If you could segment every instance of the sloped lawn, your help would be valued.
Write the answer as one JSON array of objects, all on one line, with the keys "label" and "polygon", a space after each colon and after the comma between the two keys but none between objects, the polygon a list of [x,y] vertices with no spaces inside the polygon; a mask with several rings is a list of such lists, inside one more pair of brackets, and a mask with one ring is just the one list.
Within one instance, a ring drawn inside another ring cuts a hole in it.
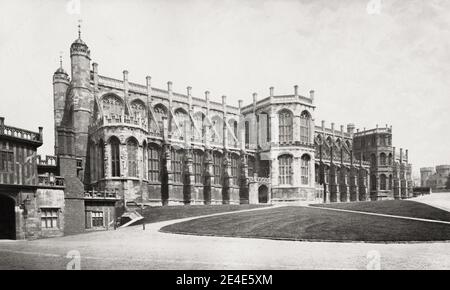
[{"label": "sloped lawn", "polygon": [[[243,205],[191,205],[169,206],[147,207],[145,208],[143,213],[144,219],[135,223],[134,225],[142,224],[143,222],[147,223],[151,223],[168,220],[199,216],[212,214],[226,212],[250,209],[264,207],[268,205],[253,205],[245,204]],[[136,209],[141,215],[141,208]]]},{"label": "sloped lawn", "polygon": [[437,241],[450,240],[450,225],[394,218],[367,215],[363,214],[331,211],[318,208],[296,207],[287,207],[273,208],[261,211],[237,213],[227,215],[196,219],[163,227],[161,231],[166,232],[186,234],[257,238],[298,240],[325,241],[351,241],[384,242],[425,241]]},{"label": "sloped lawn", "polygon": [[422,203],[406,200],[384,200],[386,201],[366,202],[340,203],[322,204],[316,204],[311,206],[332,208],[349,210],[367,212],[402,216],[409,217],[428,219],[444,221],[450,221],[450,212],[445,211]]}]

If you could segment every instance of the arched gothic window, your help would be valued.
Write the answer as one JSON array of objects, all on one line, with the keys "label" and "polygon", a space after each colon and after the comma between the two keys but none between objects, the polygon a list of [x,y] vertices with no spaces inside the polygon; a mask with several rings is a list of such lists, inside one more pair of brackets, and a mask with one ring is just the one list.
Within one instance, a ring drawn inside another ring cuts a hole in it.
[{"label": "arched gothic window", "polygon": [[184,158],[184,154],[183,150],[177,150],[173,149],[171,153],[172,155],[171,165],[173,174],[173,181],[176,183],[183,183],[183,178]]},{"label": "arched gothic window", "polygon": [[111,151],[111,173],[112,177],[120,177],[120,142],[117,138],[113,137],[112,137],[110,141]]},{"label": "arched gothic window", "polygon": [[310,166],[310,156],[306,154],[304,154],[301,158],[301,184],[303,185],[307,185],[309,184]]},{"label": "arched gothic window", "polygon": [[104,170],[104,157],[105,159],[104,150],[104,144],[103,140],[100,140],[98,146],[97,154],[98,158],[97,167],[99,168],[97,169],[98,175],[98,179],[101,179],[105,177]]},{"label": "arched gothic window", "polygon": [[279,165],[279,184],[282,185],[291,185],[292,183],[292,173],[293,175],[292,168],[292,156],[290,155],[282,155],[278,157]]},{"label": "arched gothic window", "polygon": [[386,165],[386,155],[385,153],[381,153],[380,156],[380,165]]},{"label": "arched gothic window", "polygon": [[380,190],[386,190],[387,188],[387,179],[385,174],[381,174],[380,177]]},{"label": "arched gothic window", "polygon": [[214,152],[213,155],[213,172],[214,176],[213,180],[213,184],[221,184],[222,174],[222,166],[223,161],[222,154],[218,152]]},{"label": "arched gothic window", "polygon": [[311,118],[310,114],[306,111],[303,111],[300,117],[300,141],[304,143],[310,143],[310,134]]},{"label": "arched gothic window", "polygon": [[196,185],[197,184],[203,184],[204,168],[204,155],[202,151],[200,150],[194,150],[193,155],[193,168],[195,180]]},{"label": "arched gothic window", "polygon": [[148,180],[151,181],[161,181],[160,177],[161,175],[161,151],[160,147],[154,144],[149,144],[148,149]]},{"label": "arched gothic window", "polygon": [[229,157],[231,164],[231,178],[234,185],[236,185],[238,181],[239,173],[239,156],[235,154],[230,154]]},{"label": "arched gothic window", "polygon": [[279,142],[281,143],[285,143],[292,142],[293,138],[293,116],[291,112],[287,110],[282,110],[279,114]]},{"label": "arched gothic window", "polygon": [[128,176],[131,177],[138,177],[138,162],[137,158],[138,146],[137,142],[133,139],[129,139],[127,143],[127,147],[128,167]]}]

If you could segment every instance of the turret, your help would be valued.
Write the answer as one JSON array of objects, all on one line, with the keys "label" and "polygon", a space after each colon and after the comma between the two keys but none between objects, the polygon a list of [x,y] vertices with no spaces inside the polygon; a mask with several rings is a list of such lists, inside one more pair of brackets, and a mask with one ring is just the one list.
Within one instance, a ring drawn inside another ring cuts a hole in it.
[{"label": "turret", "polygon": [[69,85],[70,80],[68,75],[62,66],[62,58],[60,55],[60,66],[53,75],[53,94],[54,116],[54,120],[55,142],[55,154],[59,153],[58,152],[58,144],[57,127],[61,125],[61,122],[63,118],[66,101],[66,96]]},{"label": "turret", "polygon": [[86,159],[88,139],[88,127],[90,123],[94,100],[93,93],[90,84],[90,51],[87,45],[81,38],[80,25],[79,27],[78,38],[72,44],[70,48],[71,64],[71,72],[72,76],[71,85],[71,98],[73,102],[73,128],[75,132],[75,154],[77,158],[83,159],[82,167],[84,168]]}]

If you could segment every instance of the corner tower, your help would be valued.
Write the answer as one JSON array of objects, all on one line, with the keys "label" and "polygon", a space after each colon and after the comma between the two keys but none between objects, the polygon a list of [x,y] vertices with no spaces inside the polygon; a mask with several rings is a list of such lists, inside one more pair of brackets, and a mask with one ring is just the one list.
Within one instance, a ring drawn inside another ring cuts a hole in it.
[{"label": "corner tower", "polygon": [[66,101],[66,96],[70,81],[69,77],[65,70],[63,69],[62,64],[62,60],[60,56],[60,66],[53,75],[53,89],[54,111],[54,118],[55,140],[55,154],[58,154],[58,134],[57,129],[61,124],[63,118]]},{"label": "corner tower", "polygon": [[80,26],[79,25],[78,38],[72,44],[70,48],[71,64],[71,81],[70,86],[71,88],[70,95],[72,103],[70,108],[73,112],[73,127],[75,134],[75,156],[82,159],[82,171],[79,176],[84,179],[88,142],[88,127],[91,121],[93,102],[94,99],[90,83],[90,51],[87,45],[81,38]]}]

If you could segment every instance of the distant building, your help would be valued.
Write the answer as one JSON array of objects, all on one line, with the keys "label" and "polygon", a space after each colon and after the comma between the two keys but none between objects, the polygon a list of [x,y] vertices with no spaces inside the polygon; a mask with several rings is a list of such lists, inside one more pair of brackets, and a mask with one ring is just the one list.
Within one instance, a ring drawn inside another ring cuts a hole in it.
[{"label": "distant building", "polygon": [[396,149],[392,145],[392,129],[387,126],[384,128],[377,128],[356,133],[353,142],[354,154],[361,157],[363,161],[370,161],[370,184],[369,184],[371,199],[376,200],[388,198],[393,199],[407,198],[411,196],[413,186],[412,177],[412,166],[408,161],[408,149],[404,153],[401,147],[397,156]]},{"label": "distant building", "polygon": [[450,165],[439,165],[435,167],[437,168],[429,167],[420,168],[421,178],[421,187],[430,187],[434,190],[450,189]]}]

